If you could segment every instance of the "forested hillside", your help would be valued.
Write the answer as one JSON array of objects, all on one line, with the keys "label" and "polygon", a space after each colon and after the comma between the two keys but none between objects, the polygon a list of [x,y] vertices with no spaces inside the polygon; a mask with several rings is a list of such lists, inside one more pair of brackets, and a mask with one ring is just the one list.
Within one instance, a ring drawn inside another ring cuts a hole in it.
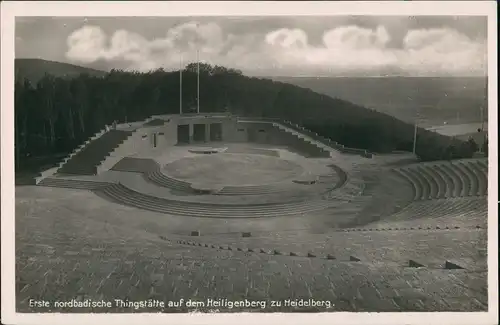
[{"label": "forested hillside", "polygon": [[488,97],[487,90],[488,86],[487,77],[392,77],[322,77],[318,78],[306,77],[272,77],[273,80],[284,82],[311,89],[316,92],[324,94],[333,98],[340,98],[368,108],[372,108],[400,119],[412,123],[418,115],[420,125],[433,126],[446,124],[461,124],[481,122],[481,106],[484,110],[484,118],[487,119],[488,111]]},{"label": "forested hillside", "polygon": [[[57,77],[47,74],[36,82],[16,79],[15,93],[16,123],[16,148],[18,157],[39,156],[68,152],[115,119],[121,122],[142,120],[153,114],[175,114],[179,112],[179,72],[168,72],[158,70],[148,73],[113,71],[103,76],[81,75],[72,79]],[[200,112],[217,112],[226,111],[239,115],[262,117],[278,117],[301,124],[347,146],[367,149],[376,152],[389,152],[393,150],[412,150],[413,127],[393,117],[299,87],[266,79],[245,77],[240,71],[202,64],[200,76]],[[420,129],[417,146],[418,153],[424,160],[472,156],[472,151],[469,144]],[[184,112],[194,111],[196,105],[197,87],[196,64],[190,64],[183,73],[183,96]]]},{"label": "forested hillside", "polygon": [[37,83],[47,72],[56,77],[67,78],[73,78],[78,76],[83,73],[85,73],[94,76],[104,76],[107,72],[74,65],[70,64],[45,60],[39,59],[24,59],[15,59],[15,71],[16,79],[21,80],[28,79],[32,82]]}]

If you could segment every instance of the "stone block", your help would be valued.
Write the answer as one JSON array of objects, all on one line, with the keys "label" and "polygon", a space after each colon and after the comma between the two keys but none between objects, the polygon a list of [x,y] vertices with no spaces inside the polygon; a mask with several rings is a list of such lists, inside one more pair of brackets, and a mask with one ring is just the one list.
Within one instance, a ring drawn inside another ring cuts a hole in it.
[{"label": "stone block", "polygon": [[447,269],[462,269],[464,268],[454,263],[447,261],[446,260],[444,268]]},{"label": "stone block", "polygon": [[413,260],[409,260],[409,267],[417,268],[424,267],[424,265]]}]

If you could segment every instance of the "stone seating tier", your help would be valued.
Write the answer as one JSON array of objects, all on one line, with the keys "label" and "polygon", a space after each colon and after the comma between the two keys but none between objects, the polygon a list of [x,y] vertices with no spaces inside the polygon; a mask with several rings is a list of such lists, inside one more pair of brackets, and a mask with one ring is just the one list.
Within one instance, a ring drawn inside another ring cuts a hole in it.
[{"label": "stone seating tier", "polygon": [[412,165],[393,169],[398,174],[412,184],[414,191],[414,200],[420,200],[437,199],[458,197],[481,196],[487,194],[488,181],[486,165],[483,161],[463,160],[461,161],[444,162]]}]

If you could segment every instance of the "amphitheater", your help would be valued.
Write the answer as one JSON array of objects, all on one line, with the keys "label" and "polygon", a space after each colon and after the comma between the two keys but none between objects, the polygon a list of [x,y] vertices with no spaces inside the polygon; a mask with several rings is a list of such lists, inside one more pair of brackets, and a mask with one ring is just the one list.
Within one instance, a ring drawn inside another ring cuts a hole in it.
[{"label": "amphitheater", "polygon": [[[217,308],[223,312],[252,311],[372,311],[487,311],[487,204],[488,162],[486,158],[420,163],[409,152],[380,155],[346,147],[287,121],[239,117],[214,113],[153,116],[145,120],[102,130],[79,147],[56,167],[43,172],[36,180],[36,186],[17,186],[16,191],[16,261],[17,307],[19,312],[85,312],[86,308],[31,308],[28,300],[37,298],[54,301],[115,300],[139,301],[153,299],[166,301],[219,299],[261,301],[281,301],[298,299],[332,302],[331,309],[316,305],[284,307],[267,305],[265,309],[245,308]],[[114,306],[113,312],[181,312],[194,309],[182,304],[171,308],[135,308]],[[210,306],[198,304],[198,310],[213,310]],[[110,312],[97,308],[92,312]]]}]

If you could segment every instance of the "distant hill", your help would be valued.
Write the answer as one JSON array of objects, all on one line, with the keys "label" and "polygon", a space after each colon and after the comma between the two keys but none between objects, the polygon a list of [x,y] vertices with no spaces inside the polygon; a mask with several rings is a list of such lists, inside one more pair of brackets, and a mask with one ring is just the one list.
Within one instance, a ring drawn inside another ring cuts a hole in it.
[{"label": "distant hill", "polygon": [[39,59],[15,59],[15,75],[18,80],[22,80],[26,78],[35,83],[43,77],[45,73],[47,73],[57,77],[72,78],[79,76],[81,74],[88,74],[92,76],[103,76],[107,74],[107,72],[70,64],[45,60]]},{"label": "distant hill", "polygon": [[481,121],[480,107],[483,106],[485,119],[487,119],[487,77],[401,77],[277,77],[270,77],[274,80],[300,86],[331,97],[346,100],[361,106],[374,109],[412,124],[418,109],[422,126],[442,125],[445,121],[449,124],[462,124]]}]

